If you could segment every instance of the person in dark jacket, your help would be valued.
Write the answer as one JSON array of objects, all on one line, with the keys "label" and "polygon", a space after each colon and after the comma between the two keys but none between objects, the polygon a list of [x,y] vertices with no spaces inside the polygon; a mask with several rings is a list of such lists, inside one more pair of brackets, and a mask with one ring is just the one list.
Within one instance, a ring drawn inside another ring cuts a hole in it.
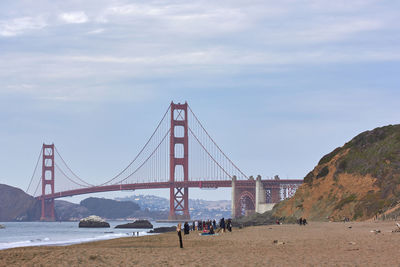
[{"label": "person in dark jacket", "polygon": [[189,234],[190,230],[188,222],[185,222],[184,225],[184,233],[185,235]]},{"label": "person in dark jacket", "polygon": [[227,230],[230,232],[232,232],[232,220],[229,218],[227,221]]},{"label": "person in dark jacket", "polygon": [[220,228],[224,233],[226,228],[225,222],[225,219],[223,218],[221,218],[220,223]]}]

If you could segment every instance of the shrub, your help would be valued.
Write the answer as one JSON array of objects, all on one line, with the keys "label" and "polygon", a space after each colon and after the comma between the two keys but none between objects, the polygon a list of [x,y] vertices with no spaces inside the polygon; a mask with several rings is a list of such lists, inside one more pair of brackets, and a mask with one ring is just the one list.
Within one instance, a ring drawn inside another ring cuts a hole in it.
[{"label": "shrub", "polygon": [[324,167],[323,167],[319,173],[318,173],[316,178],[318,179],[319,178],[325,177],[329,172],[329,170],[327,166],[326,166]]},{"label": "shrub", "polygon": [[320,161],[319,160],[318,165],[321,165],[329,162],[334,156],[340,152],[341,148],[342,147],[338,147],[330,153],[322,157]]}]

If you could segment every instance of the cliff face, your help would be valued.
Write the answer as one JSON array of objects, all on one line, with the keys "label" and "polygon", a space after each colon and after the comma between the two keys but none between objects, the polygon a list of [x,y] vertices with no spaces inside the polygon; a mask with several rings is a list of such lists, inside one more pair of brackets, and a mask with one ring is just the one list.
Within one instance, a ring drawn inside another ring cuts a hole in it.
[{"label": "cliff face", "polygon": [[31,220],[40,220],[40,202],[36,200],[31,196],[27,194],[20,189],[6,185],[0,183],[0,221],[11,221],[18,220],[22,221]]},{"label": "cliff face", "polygon": [[390,125],[361,133],[343,146],[336,149],[322,158],[314,169],[304,179],[304,183],[297,191],[294,197],[280,203],[274,207],[274,215],[279,217],[288,216],[305,217],[312,220],[325,220],[329,219],[340,220],[345,216],[355,220],[364,220],[385,212],[398,212],[400,208],[400,125]]}]

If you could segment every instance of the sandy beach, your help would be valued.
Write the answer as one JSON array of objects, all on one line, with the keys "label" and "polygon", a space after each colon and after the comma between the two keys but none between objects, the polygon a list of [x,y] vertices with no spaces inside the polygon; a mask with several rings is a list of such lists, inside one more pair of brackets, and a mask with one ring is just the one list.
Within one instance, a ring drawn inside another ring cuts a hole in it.
[{"label": "sandy beach", "polygon": [[[217,236],[199,236],[196,232],[184,237],[184,249],[179,249],[177,233],[171,233],[141,237],[131,237],[60,247],[30,247],[9,249],[0,251],[0,266],[400,266],[400,233],[391,233],[395,226],[395,222],[326,223],[312,222],[308,226],[290,225],[279,225],[250,227],[242,229],[234,229],[232,233],[224,233]],[[380,233],[370,232],[379,229]]]}]

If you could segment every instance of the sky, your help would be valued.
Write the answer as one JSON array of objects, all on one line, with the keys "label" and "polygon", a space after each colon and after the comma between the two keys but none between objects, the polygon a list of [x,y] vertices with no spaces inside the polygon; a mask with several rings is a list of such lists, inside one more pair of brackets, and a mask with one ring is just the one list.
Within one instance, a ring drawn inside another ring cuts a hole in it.
[{"label": "sky", "polygon": [[[222,149],[247,175],[260,175],[266,179],[278,174],[282,178],[301,179],[315,167],[321,157],[363,131],[390,124],[400,124],[400,26],[398,19],[400,3],[396,1],[352,0],[213,1],[106,1],[2,0],[0,6],[0,182],[26,190],[29,183],[42,143],[54,143],[71,168],[91,183],[101,183],[121,170],[130,162],[152,133],[171,101],[188,102],[207,130]],[[213,200],[230,199],[230,189],[206,190],[190,190],[190,197]],[[168,190],[142,190],[134,193],[168,197]],[[114,192],[95,195],[103,197],[126,196],[133,192]],[[88,195],[66,199],[76,202]]]}]

